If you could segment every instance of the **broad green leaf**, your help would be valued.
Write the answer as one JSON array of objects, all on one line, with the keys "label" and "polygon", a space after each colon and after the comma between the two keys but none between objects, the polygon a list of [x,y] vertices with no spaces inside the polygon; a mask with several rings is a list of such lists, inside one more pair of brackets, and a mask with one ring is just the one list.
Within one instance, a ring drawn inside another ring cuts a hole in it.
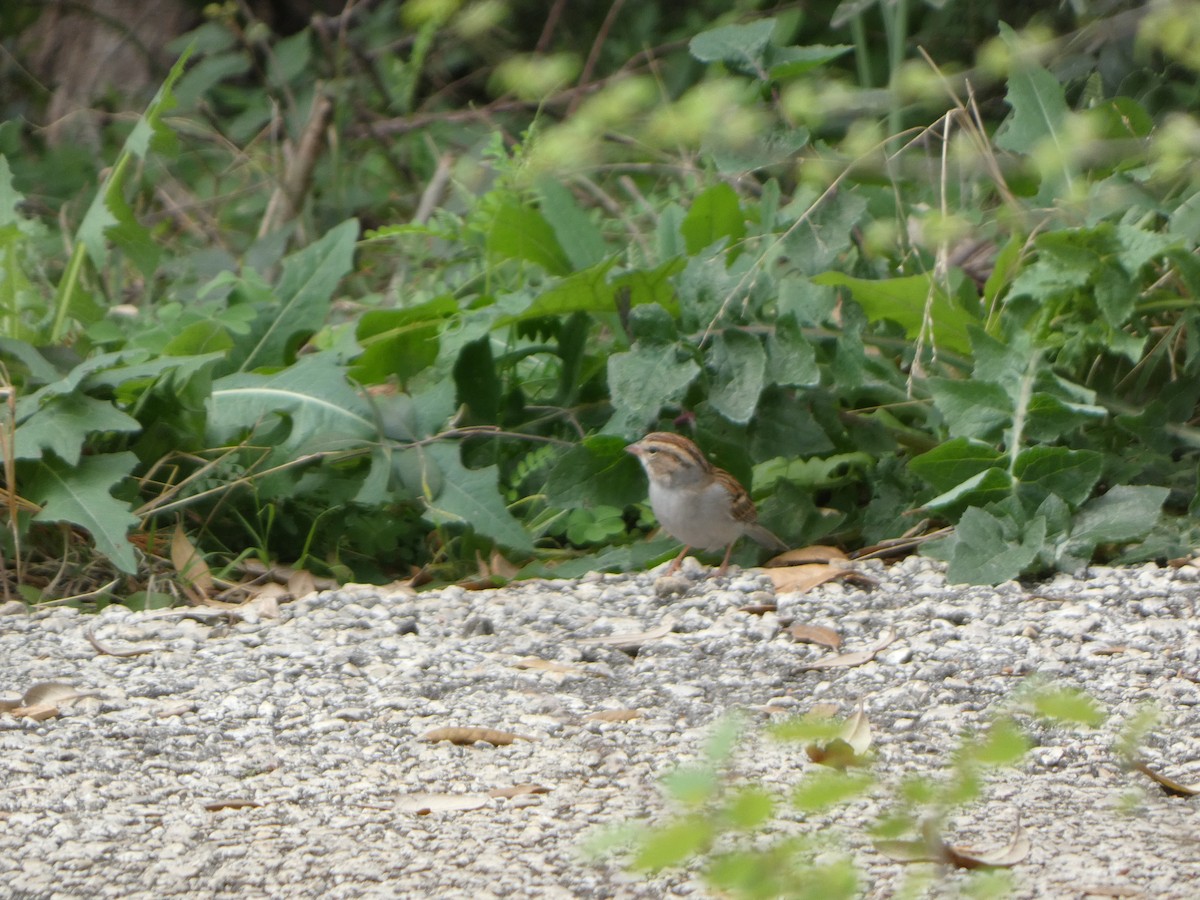
[{"label": "broad green leaf", "polygon": [[216,380],[208,402],[210,439],[218,445],[240,440],[248,434],[273,429],[283,418],[290,426],[287,435],[277,447],[274,456],[276,462],[309,454],[359,448],[378,442],[379,434],[374,415],[366,400],[350,387],[343,369],[326,352],[302,357],[293,365],[274,374],[236,373]]},{"label": "broad green leaf", "polygon": [[826,768],[818,768],[808,771],[792,794],[792,802],[795,807],[803,812],[812,813],[820,812],[838,804],[843,803],[868,791],[875,783],[874,777],[868,773],[839,771]]},{"label": "broad green leaf", "polygon": [[1035,152],[1044,144],[1054,148],[1053,158],[1061,169],[1061,183],[1071,184],[1071,173],[1067,166],[1073,146],[1072,138],[1067,134],[1068,109],[1062,86],[1052,74],[1030,58],[1013,29],[1005,23],[1000,22],[1000,36],[1013,52],[1014,64],[1009,75],[1006,100],[1013,110],[1013,115],[998,132],[995,141],[1000,148],[1016,153],[1027,154]]},{"label": "broad green leaf", "polygon": [[[703,151],[712,158],[719,172],[739,175],[786,163],[794,159],[797,152],[808,144],[811,136],[809,131],[802,127],[789,127],[752,135],[747,139],[731,143],[727,140],[720,141],[709,139],[703,145]],[[761,227],[768,232],[774,226],[769,213],[762,217]]]},{"label": "broad green leaf", "polygon": [[888,279],[860,279],[834,270],[813,276],[814,284],[846,287],[872,321],[888,319],[901,325],[910,339],[917,339],[925,329],[931,330],[934,346],[963,354],[969,353],[971,347],[968,329],[980,320],[965,309],[934,280],[932,274],[907,276]]},{"label": "broad green leaf", "polygon": [[1031,748],[1031,741],[1025,733],[1011,718],[1002,717],[992,722],[981,739],[967,745],[967,750],[972,760],[983,765],[994,766],[1009,766],[1017,764]]},{"label": "broad green leaf", "polygon": [[736,71],[757,75],[765,80],[764,55],[775,26],[775,19],[765,18],[752,23],[722,26],[702,32],[691,39],[688,46],[689,51],[694,58],[702,62],[722,62]]},{"label": "broad green leaf", "polygon": [[707,850],[715,836],[714,824],[702,816],[693,816],[666,826],[659,826],[648,833],[634,857],[632,867],[639,870],[656,871],[682,863],[691,857]]},{"label": "broad green leaf", "polygon": [[76,466],[49,456],[38,464],[32,476],[24,482],[24,496],[43,507],[34,519],[46,522],[67,522],[85,529],[92,537],[97,550],[124,572],[131,574],[137,569],[133,548],[126,538],[129,530],[140,521],[131,511],[128,503],[114,498],[111,493],[129,474],[137,463],[137,457],[130,452],[84,456]]},{"label": "broad green leaf", "polygon": [[775,328],[768,333],[766,349],[766,378],[768,382],[784,387],[811,387],[820,383],[820,371],[813,346],[803,334],[794,317],[790,316],[776,318]]},{"label": "broad green leaf", "polygon": [[605,505],[625,508],[646,498],[647,486],[639,465],[625,450],[628,442],[622,438],[609,435],[596,435],[569,449],[559,457],[548,475],[546,486],[547,502],[554,506],[565,508],[582,505]]},{"label": "broad green leaf", "polygon": [[718,412],[731,422],[745,424],[752,418],[763,387],[767,358],[761,341],[757,336],[735,329],[726,329],[715,336],[711,353],[711,363],[715,370],[711,378],[709,401]]},{"label": "broad green leaf", "polygon": [[412,307],[392,310],[375,310],[365,313],[359,320],[355,337],[364,350],[352,368],[353,379],[364,384],[381,384],[393,376],[403,383],[434,363],[439,353],[439,334],[446,321],[459,311],[459,305],[451,296],[442,296]]},{"label": "broad green leaf", "polygon": [[783,81],[803,74],[839,58],[854,49],[853,45],[808,45],[784,47],[769,46],[766,55],[770,78],[775,81]]},{"label": "broad green leaf", "polygon": [[973,380],[969,381],[945,378],[929,378],[927,384],[935,406],[945,419],[948,430],[952,436],[986,440],[998,437],[1002,429],[1010,425],[1013,414],[1013,403],[1005,389],[998,384]]},{"label": "broad green leaf", "polygon": [[1097,424],[1104,420],[1108,414],[1103,407],[1087,403],[1074,403],[1044,392],[1036,392],[1031,396],[1026,412],[1025,435],[1029,441],[1051,441],[1056,440],[1076,429],[1089,424]]},{"label": "broad green leaf", "polygon": [[498,468],[494,466],[470,470],[462,465],[458,444],[434,443],[414,450],[424,458],[426,467],[431,463],[440,473],[441,487],[435,494],[425,494],[426,518],[436,525],[451,524],[467,525],[477,533],[515,551],[528,553],[533,551],[533,543],[528,533],[510,513],[498,487]]},{"label": "broad green leaf", "polygon": [[1030,699],[1038,715],[1056,722],[1093,727],[1100,727],[1108,717],[1095,699],[1084,692],[1070,687],[1047,687],[1034,692]]},{"label": "broad green leaf", "polygon": [[1072,529],[1070,543],[1075,547],[1094,547],[1100,544],[1126,542],[1141,538],[1150,531],[1159,520],[1161,508],[1169,493],[1166,487],[1121,485],[1112,488],[1106,493],[1087,502],[1077,515]]},{"label": "broad green leaf", "polygon": [[502,327],[520,321],[547,316],[558,316],[576,312],[610,313],[616,310],[614,286],[608,283],[608,274],[617,261],[613,258],[563,278],[545,290],[531,303],[519,313],[496,319],[496,327]]},{"label": "broad green leaf", "polygon": [[1019,482],[1037,486],[1046,492],[1058,495],[1072,507],[1078,507],[1088,498],[1099,479],[1103,468],[1103,456],[1099,452],[1084,450],[1075,451],[1060,447],[1035,446],[1024,450],[1018,455],[1013,467],[1013,475]]},{"label": "broad green leaf", "polygon": [[950,440],[931,450],[912,459],[909,463],[910,469],[939,491],[947,492],[989,469],[1004,465],[1004,455],[992,445],[964,437]]},{"label": "broad green leaf", "polygon": [[586,269],[603,262],[608,252],[600,230],[586,212],[579,206],[571,192],[559,181],[545,177],[538,180],[536,188],[541,201],[541,212],[552,229],[557,241],[575,270]]},{"label": "broad green leaf", "polygon": [[769,820],[774,813],[775,805],[771,795],[759,786],[747,786],[735,792],[726,802],[722,814],[734,827],[746,830],[757,828]]},{"label": "broad green leaf", "polygon": [[487,253],[489,261],[494,265],[510,260],[526,260],[539,266],[548,273],[558,275],[568,275],[572,267],[551,226],[538,210],[520,204],[514,200],[506,200],[497,210],[491,223],[487,238]]},{"label": "broad green leaf", "polygon": [[997,467],[985,469],[923,504],[925,508],[951,517],[969,506],[981,507],[1002,500],[1012,494],[1013,487],[1011,477],[1006,469]]},{"label": "broad green leaf", "polygon": [[83,394],[70,394],[53,397],[39,408],[16,429],[13,446],[14,457],[18,459],[41,459],[49,449],[68,465],[78,465],[84,445],[92,434],[110,432],[134,433],[142,428],[138,421],[120,410],[110,402],[98,400]]},{"label": "broad green leaf", "polygon": [[700,372],[700,368],[692,358],[677,359],[677,348],[636,344],[630,351],[611,354],[608,359],[607,369],[609,390],[614,412],[603,431],[631,438],[640,437],[655,420],[663,406],[678,401]]},{"label": "broad green leaf", "polygon": [[1002,520],[983,509],[973,507],[966,510],[956,526],[952,554],[947,574],[948,580],[953,583],[996,584],[1019,577],[1037,558],[1043,546],[1046,528],[1045,519],[1035,518],[1019,530],[1011,520]]},{"label": "broad green leaf", "polygon": [[354,251],[359,227],[356,219],[350,219],[331,229],[319,240],[283,260],[281,277],[275,291],[279,305],[267,309],[259,316],[254,329],[254,340],[237,368],[241,371],[251,371],[255,368],[287,364],[299,338],[314,332],[324,324],[337,285],[352,268]]},{"label": "broad green leaf", "polygon": [[[30,343],[8,337],[0,337],[0,357],[9,371],[9,377],[18,383],[23,383],[27,390],[34,385],[42,385],[59,380],[60,373],[49,360]],[[23,367],[28,376],[24,379],[19,378],[18,374]]]},{"label": "broad green leaf", "polygon": [[787,230],[783,243],[790,262],[800,273],[810,276],[827,271],[838,265],[841,256],[852,247],[854,229],[859,225],[867,211],[867,200],[856,192],[844,191],[827,198],[814,192],[801,193],[780,212],[780,219],[794,223]]},{"label": "broad green leaf", "polygon": [[725,245],[730,251],[730,257],[737,255],[739,242],[746,234],[745,216],[741,209],[737,193],[727,183],[719,182],[704,191],[694,199],[682,223],[681,228],[688,254],[693,256],[725,238]]},{"label": "broad green leaf", "polygon": [[309,29],[305,28],[296,33],[280,39],[274,43],[268,56],[267,81],[272,87],[279,89],[286,88],[291,81],[303,72],[311,65],[312,55],[312,38]]}]

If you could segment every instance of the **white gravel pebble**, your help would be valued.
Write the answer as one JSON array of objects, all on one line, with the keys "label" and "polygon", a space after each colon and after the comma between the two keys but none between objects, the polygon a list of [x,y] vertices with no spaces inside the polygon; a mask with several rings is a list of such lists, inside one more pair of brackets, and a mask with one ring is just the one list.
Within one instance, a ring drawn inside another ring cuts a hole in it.
[{"label": "white gravel pebble", "polygon": [[[62,704],[60,716],[40,722],[0,712],[0,898],[157,897],[580,897],[659,898],[708,896],[694,872],[679,871],[648,879],[625,872],[618,861],[581,858],[580,846],[598,828],[666,816],[659,780],[679,764],[701,758],[714,721],[742,709],[752,727],[732,762],[737,775],[784,795],[811,767],[801,747],[769,741],[754,726],[825,703],[867,712],[881,789],[824,817],[790,817],[778,827],[834,833],[859,867],[866,897],[892,897],[909,873],[872,849],[867,831],[902,776],[945,772],[953,747],[1034,676],[1088,691],[1110,716],[1097,730],[1050,725],[1017,713],[1035,745],[1019,767],[993,774],[981,802],[954,817],[956,843],[1004,844],[1018,816],[1033,846],[1016,870],[1016,897],[1195,897],[1200,871],[1195,835],[1199,800],[1167,796],[1141,775],[1124,772],[1111,747],[1122,726],[1146,702],[1161,712],[1144,750],[1149,761],[1183,783],[1200,781],[1200,631],[1195,627],[1200,580],[1196,568],[1093,569],[1085,581],[1060,575],[1044,583],[983,588],[947,585],[938,564],[915,558],[890,566],[863,564],[876,587],[837,583],[778,599],[778,612],[740,612],[775,598],[767,579],[751,570],[718,580],[689,560],[678,575],[592,575],[573,582],[535,581],[492,591],[385,595],[362,587],[313,595],[283,608],[281,618],[244,617],[236,622],[111,608],[92,618],[67,609],[0,608],[0,694],[13,699],[39,682],[61,681],[94,695]],[[849,654],[894,631],[895,641],[870,662],[846,668],[808,668],[836,652],[789,637],[793,622],[835,628]],[[520,736],[511,743],[458,745],[421,739],[434,728],[491,728]],[[111,649],[153,648],[141,656],[100,655],[87,640],[89,629]],[[535,784],[548,791],[493,798],[488,791]],[[627,720],[589,720],[591,713],[635,710]],[[962,876],[944,873],[949,896]]]}]

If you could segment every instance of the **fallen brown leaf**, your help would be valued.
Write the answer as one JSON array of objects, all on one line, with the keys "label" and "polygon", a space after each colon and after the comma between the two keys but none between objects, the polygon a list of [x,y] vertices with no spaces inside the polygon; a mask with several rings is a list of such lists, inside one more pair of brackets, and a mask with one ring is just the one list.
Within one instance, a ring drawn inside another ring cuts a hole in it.
[{"label": "fallen brown leaf", "polygon": [[503,788],[496,788],[488,791],[488,796],[509,799],[521,796],[535,794],[545,794],[550,792],[549,788],[533,783],[525,783]]},{"label": "fallen brown leaf", "polygon": [[304,569],[300,569],[289,572],[286,583],[287,592],[291,594],[293,599],[298,599],[317,592],[316,580],[312,573]]},{"label": "fallen brown leaf", "polygon": [[815,564],[766,568],[765,572],[772,581],[777,593],[805,593],[820,585],[836,579],[850,577],[854,571],[843,565]]},{"label": "fallen brown leaf", "polygon": [[589,637],[584,640],[590,643],[596,643],[614,646],[619,649],[626,652],[635,651],[645,644],[666,636],[673,631],[676,620],[673,616],[667,615],[663,620],[661,625],[655,628],[640,632],[621,633],[604,636]]},{"label": "fallen brown leaf", "polygon": [[813,563],[827,563],[832,560],[847,560],[847,555],[837,547],[818,545],[812,545],[786,551],[774,557],[768,562],[767,567],[782,567]]},{"label": "fallen brown leaf", "polygon": [[259,802],[242,798],[228,798],[226,799],[215,799],[204,803],[204,808],[209,811],[216,811],[226,809],[260,808],[264,805]]},{"label": "fallen brown leaf", "polygon": [[58,716],[60,711],[57,705],[53,704],[38,704],[36,705],[27,705],[14,708],[9,711],[12,716],[19,718],[28,718],[34,721],[44,721]]},{"label": "fallen brown leaf", "polygon": [[927,836],[923,839],[907,840],[881,840],[875,842],[875,848],[885,855],[900,862],[930,862],[967,869],[1012,867],[1026,858],[1031,850],[1031,843],[1018,820],[1009,844],[996,850],[980,852],[967,848],[953,846],[934,836]]},{"label": "fallen brown leaf", "polygon": [[495,746],[507,746],[518,740],[534,740],[534,738],[494,729],[468,726],[452,726],[432,730],[420,736],[418,740],[435,743],[442,741],[448,741],[457,745],[472,745],[478,742],[490,743]]},{"label": "fallen brown leaf", "polygon": [[584,720],[594,721],[617,722],[625,722],[645,717],[640,711],[635,709],[608,709],[599,711],[586,715]]},{"label": "fallen brown leaf", "polygon": [[22,697],[22,704],[27,707],[60,703],[87,696],[94,696],[90,693],[81,692],[70,684],[59,682],[42,682],[28,688]]},{"label": "fallen brown leaf", "polygon": [[434,812],[467,811],[478,809],[486,805],[490,799],[487,795],[479,793],[467,794],[445,794],[422,792],[403,795],[396,803],[396,811],[422,815],[428,815]]},{"label": "fallen brown leaf", "polygon": [[824,657],[801,667],[802,671],[844,667],[852,667],[861,665],[874,659],[877,654],[888,646],[897,638],[894,630],[888,629],[880,637],[875,644],[865,650],[851,652],[831,657]]},{"label": "fallen brown leaf", "polygon": [[869,722],[863,710],[859,708],[846,720],[836,737],[823,743],[813,743],[806,745],[805,751],[811,761],[828,767],[843,770],[849,767],[863,765],[867,762],[865,755],[872,743],[872,734]]},{"label": "fallen brown leaf", "polygon": [[172,564],[189,593],[194,601],[203,602],[212,592],[214,584],[209,567],[201,554],[185,533],[181,524],[177,524],[172,536],[170,552]]},{"label": "fallen brown leaf", "polygon": [[809,643],[824,646],[830,649],[836,650],[840,647],[842,640],[840,635],[834,630],[825,626],[811,625],[798,623],[790,626],[789,633],[795,641],[802,643]]},{"label": "fallen brown leaf", "polygon": [[1143,760],[1138,760],[1133,764],[1133,768],[1144,774],[1156,783],[1167,793],[1174,796],[1185,797],[1195,796],[1200,793],[1200,784],[1188,785],[1178,782],[1158,772]]}]

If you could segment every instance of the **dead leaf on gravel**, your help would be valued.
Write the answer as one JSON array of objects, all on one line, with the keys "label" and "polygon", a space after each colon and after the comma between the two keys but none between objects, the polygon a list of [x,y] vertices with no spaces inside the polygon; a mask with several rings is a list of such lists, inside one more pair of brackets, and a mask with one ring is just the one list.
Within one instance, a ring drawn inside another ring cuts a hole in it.
[{"label": "dead leaf on gravel", "polygon": [[839,578],[847,578],[854,574],[852,570],[843,565],[816,564],[766,568],[765,572],[772,581],[776,593],[805,593],[820,585]]},{"label": "dead leaf on gravel", "polygon": [[932,835],[920,840],[883,840],[875,842],[876,849],[893,859],[902,862],[930,862],[967,869],[1012,867],[1025,859],[1031,850],[1031,844],[1023,828],[1018,820],[1009,844],[1003,847],[988,851],[976,851],[969,848],[953,846]]},{"label": "dead leaf on gravel", "polygon": [[840,647],[842,640],[841,636],[834,630],[824,626],[797,623],[790,626],[788,631],[794,640],[801,643],[809,643],[824,646],[835,651]]},{"label": "dead leaf on gravel", "polygon": [[34,685],[27,689],[22,698],[23,705],[32,706],[62,703],[82,697],[95,695],[91,693],[78,691],[73,685],[61,682],[43,682]]},{"label": "dead leaf on gravel", "polygon": [[207,801],[203,804],[205,809],[209,811],[216,811],[227,809],[259,808],[264,805],[260,802],[243,798],[226,798]]},{"label": "dead leaf on gravel", "polygon": [[1176,781],[1158,772],[1143,760],[1138,760],[1133,764],[1133,768],[1144,774],[1156,783],[1167,793],[1173,796],[1190,797],[1200,794],[1200,784],[1187,785]]},{"label": "dead leaf on gravel", "polygon": [[172,563],[180,577],[193,602],[203,603],[211,594],[214,584],[208,565],[196,547],[190,540],[180,524],[176,525],[172,538],[170,551]]},{"label": "dead leaf on gravel", "polygon": [[635,709],[606,709],[589,714],[583,718],[589,721],[622,722],[630,721],[644,717],[643,713]]},{"label": "dead leaf on gravel", "polygon": [[896,633],[891,629],[887,629],[871,648],[830,657],[824,657],[801,667],[802,671],[844,667],[852,667],[864,664],[874,659],[876,655],[896,640]]},{"label": "dead leaf on gravel", "polygon": [[541,785],[532,783],[525,783],[502,788],[496,788],[488,791],[488,796],[506,799],[511,799],[520,796],[549,793],[550,789]]},{"label": "dead leaf on gravel", "polygon": [[838,548],[830,546],[818,545],[811,545],[806,547],[789,550],[774,557],[768,562],[767,567],[783,567],[814,563],[827,563],[833,560],[847,560],[846,554]]},{"label": "dead leaf on gravel", "polygon": [[495,746],[507,746],[518,740],[535,740],[534,738],[489,728],[465,726],[453,726],[434,729],[420,736],[418,740],[434,743],[444,741],[448,741],[457,745],[469,746],[479,742],[489,743]]},{"label": "dead leaf on gravel", "polygon": [[543,671],[558,674],[575,674],[582,675],[587,674],[586,670],[575,666],[535,657],[527,657],[513,662],[512,667],[519,669]]},{"label": "dead leaf on gravel", "polygon": [[59,707],[53,704],[41,704],[17,707],[9,711],[12,716],[19,718],[27,718],[39,722],[44,721],[58,716],[60,712]]},{"label": "dead leaf on gravel", "polygon": [[655,628],[639,632],[618,633],[605,636],[590,637],[585,639],[588,643],[597,643],[613,646],[625,652],[635,652],[649,642],[660,639],[672,633],[676,620],[673,616],[667,615],[663,620],[661,625]]},{"label": "dead leaf on gravel", "polygon": [[405,795],[398,799],[395,807],[397,811],[411,813],[417,815],[428,815],[434,812],[468,811],[478,809],[486,805],[490,798],[484,794],[448,794],[420,792]]},{"label": "dead leaf on gravel", "polygon": [[762,615],[768,612],[777,612],[777,604],[772,602],[764,603],[748,604],[739,608],[738,611],[754,615]]},{"label": "dead leaf on gravel", "polygon": [[317,592],[316,580],[312,573],[304,569],[300,569],[289,572],[286,584],[287,592],[291,594],[293,599],[298,599]]},{"label": "dead leaf on gravel", "polygon": [[863,710],[860,708],[846,720],[837,736],[827,741],[810,743],[804,748],[811,762],[840,770],[867,764],[866,754],[872,743],[872,734],[870,724]]}]

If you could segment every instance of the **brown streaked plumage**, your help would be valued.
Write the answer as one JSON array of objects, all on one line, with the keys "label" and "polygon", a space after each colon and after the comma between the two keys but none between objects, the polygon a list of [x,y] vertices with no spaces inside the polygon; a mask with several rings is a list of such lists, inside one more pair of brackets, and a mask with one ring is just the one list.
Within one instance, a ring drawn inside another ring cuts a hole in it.
[{"label": "brown streaked plumage", "polygon": [[694,443],[681,435],[655,431],[626,448],[642,465],[648,477],[650,505],[664,530],[685,546],[668,569],[668,573],[676,571],[689,550],[695,547],[706,550],[727,549],[718,574],[725,574],[734,544],[744,533],[767,548],[782,550],[787,548],[775,535],[758,523],[754,504],[747,492],[731,474],[712,465]]}]

